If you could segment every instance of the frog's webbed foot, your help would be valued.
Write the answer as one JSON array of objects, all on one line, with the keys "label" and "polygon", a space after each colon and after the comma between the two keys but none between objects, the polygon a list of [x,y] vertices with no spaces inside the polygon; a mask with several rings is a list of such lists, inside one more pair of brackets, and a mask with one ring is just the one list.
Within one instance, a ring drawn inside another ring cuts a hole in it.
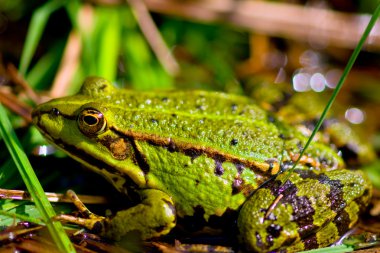
[{"label": "frog's webbed foot", "polygon": [[68,191],[68,194],[78,209],[86,218],[75,217],[68,215],[60,215],[55,218],[58,220],[68,222],[82,226],[88,229],[92,232],[117,240],[132,231],[137,231],[140,235],[142,239],[147,239],[167,234],[176,224],[176,213],[173,201],[171,199],[167,194],[159,190],[151,189],[140,190],[141,203],[128,209],[119,211],[112,217],[108,218],[94,214],[86,208],[73,191]]},{"label": "frog's webbed foot", "polygon": [[101,234],[105,233],[105,229],[108,218],[94,214],[89,210],[72,190],[68,190],[66,194],[70,197],[73,203],[77,207],[78,211],[86,218],[71,216],[73,215],[60,214],[62,215],[57,215],[54,219],[59,221],[66,222],[79,225],[97,234]]}]

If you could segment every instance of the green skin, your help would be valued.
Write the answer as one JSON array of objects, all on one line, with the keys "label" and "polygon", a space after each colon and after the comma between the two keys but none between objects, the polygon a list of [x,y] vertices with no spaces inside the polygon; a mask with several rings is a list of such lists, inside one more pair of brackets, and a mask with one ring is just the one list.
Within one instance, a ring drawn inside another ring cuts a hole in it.
[{"label": "green skin", "polygon": [[[345,171],[343,161],[332,149],[320,143],[313,143],[287,182],[281,188],[279,182],[285,182],[288,173],[276,175],[281,167],[287,170],[295,160],[306,140],[301,133],[268,115],[248,98],[220,93],[199,91],[141,92],[115,89],[106,79],[92,77],[86,80],[80,92],[73,96],[53,100],[38,106],[33,113],[33,121],[44,136],[75,159],[106,178],[120,191],[126,194],[133,192],[140,196],[141,202],[132,208],[120,211],[112,218],[99,217],[87,228],[101,227],[100,233],[111,238],[118,239],[136,229],[146,239],[167,234],[176,224],[176,217],[193,216],[196,208],[203,210],[206,222],[211,216],[221,216],[228,210],[239,211],[238,224],[241,240],[250,251],[269,251],[285,247],[289,251],[329,245],[356,223],[359,212],[368,204],[371,193],[371,184],[361,171]],[[281,192],[285,195],[266,219],[266,211]],[[257,188],[270,178],[270,182],[260,189]]]}]

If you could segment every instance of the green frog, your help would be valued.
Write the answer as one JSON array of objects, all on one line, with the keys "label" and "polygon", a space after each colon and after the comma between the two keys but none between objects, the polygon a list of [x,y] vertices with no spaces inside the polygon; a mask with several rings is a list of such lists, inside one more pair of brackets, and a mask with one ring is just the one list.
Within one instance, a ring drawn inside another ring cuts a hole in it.
[{"label": "green frog", "polygon": [[285,249],[289,252],[327,246],[336,240],[356,223],[359,215],[366,207],[371,196],[371,183],[361,171],[346,170],[343,159],[326,144],[313,142],[293,172],[285,171],[293,166],[306,142],[305,136],[296,129],[277,119],[259,107],[250,98],[216,92],[196,91],[167,91],[145,92],[117,89],[108,81],[102,78],[91,77],[86,79],[79,93],[68,97],[55,99],[40,105],[33,112],[33,122],[48,141],[54,144],[80,163],[105,177],[117,190],[130,196],[137,196],[138,202],[135,206],[117,212],[113,217],[91,216],[87,219],[71,220],[110,238],[117,240],[133,231],[137,231],[144,240],[168,234],[176,225],[177,218],[192,217],[200,210],[206,222],[215,217],[223,217],[228,212],[236,212],[239,237],[246,250],[262,252]]}]

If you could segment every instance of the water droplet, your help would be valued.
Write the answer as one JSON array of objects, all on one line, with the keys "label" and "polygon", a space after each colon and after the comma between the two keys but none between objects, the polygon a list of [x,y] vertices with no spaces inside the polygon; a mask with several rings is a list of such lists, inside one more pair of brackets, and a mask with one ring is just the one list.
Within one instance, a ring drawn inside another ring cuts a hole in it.
[{"label": "water droplet", "polygon": [[325,89],[326,81],[325,76],[320,73],[316,73],[312,75],[310,79],[310,85],[313,90],[317,92],[320,92],[324,90]]},{"label": "water droplet", "polygon": [[365,118],[365,115],[363,111],[357,108],[348,108],[345,113],[345,117],[350,123],[355,124],[359,124],[363,122]]},{"label": "water droplet", "polygon": [[306,73],[298,73],[293,76],[293,87],[295,91],[302,92],[306,91],[310,89],[309,82],[310,84],[310,78],[311,78],[310,74]]}]

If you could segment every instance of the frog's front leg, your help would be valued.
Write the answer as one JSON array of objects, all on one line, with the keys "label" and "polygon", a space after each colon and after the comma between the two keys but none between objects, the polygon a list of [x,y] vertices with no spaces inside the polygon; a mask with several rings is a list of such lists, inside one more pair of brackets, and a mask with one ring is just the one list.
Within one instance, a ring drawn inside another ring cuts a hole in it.
[{"label": "frog's front leg", "polygon": [[170,197],[165,193],[159,190],[151,189],[147,189],[138,191],[142,202],[126,210],[118,211],[115,216],[108,218],[96,215],[87,210],[80,201],[73,198],[74,202],[81,212],[83,212],[89,218],[77,218],[67,215],[60,215],[58,219],[83,226],[95,232],[112,239],[118,240],[123,236],[130,232],[135,231],[139,232],[142,239],[147,239],[167,234],[176,225],[176,213],[174,205]]},{"label": "frog's front leg", "polygon": [[[307,170],[290,173],[290,178],[286,179],[287,173],[281,174],[277,178],[255,192],[245,203],[240,211],[238,219],[238,226],[241,238],[249,250],[264,252],[282,249],[286,249],[289,253],[307,249],[327,246],[336,240],[356,223],[360,211],[368,204],[371,193],[371,185],[369,181],[361,171],[336,170],[323,173],[319,173]],[[273,210],[268,211],[274,201],[281,193],[282,197]]]},{"label": "frog's front leg", "polygon": [[140,204],[125,210],[120,211],[107,222],[107,226],[104,235],[107,237],[117,239],[131,231],[139,231],[141,235],[142,239],[146,239],[167,234],[176,225],[176,213],[175,208],[170,196],[159,190],[149,189],[139,191],[142,200]]}]

